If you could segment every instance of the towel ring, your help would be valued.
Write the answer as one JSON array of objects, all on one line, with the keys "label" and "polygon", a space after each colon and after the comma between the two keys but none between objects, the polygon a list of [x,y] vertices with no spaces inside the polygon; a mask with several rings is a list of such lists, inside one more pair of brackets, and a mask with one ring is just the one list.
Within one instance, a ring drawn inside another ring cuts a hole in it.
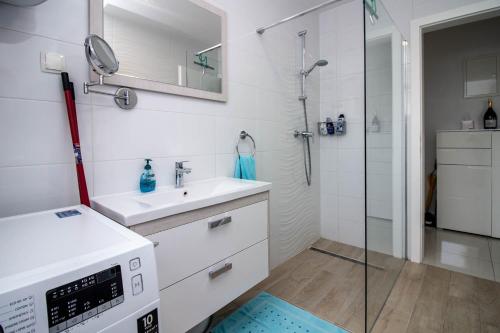
[{"label": "towel ring", "polygon": [[244,140],[248,137],[250,138],[253,144],[252,156],[256,157],[255,156],[256,152],[256,146],[255,141],[252,136],[248,133],[246,131],[242,130],[239,135],[239,139],[237,144],[236,145],[236,150],[239,156],[240,156],[239,148],[239,144],[240,144],[242,140]]}]

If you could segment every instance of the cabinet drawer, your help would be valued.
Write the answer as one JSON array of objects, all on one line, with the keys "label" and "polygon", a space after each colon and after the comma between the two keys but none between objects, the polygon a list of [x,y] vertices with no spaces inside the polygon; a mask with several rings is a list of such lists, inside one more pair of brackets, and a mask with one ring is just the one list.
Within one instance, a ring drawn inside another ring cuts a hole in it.
[{"label": "cabinet drawer", "polygon": [[205,219],[197,221],[147,236],[153,242],[158,242],[155,251],[159,280],[159,286],[161,290],[189,276],[204,269],[213,264],[267,238],[268,230],[268,201],[264,201]]},{"label": "cabinet drawer", "polygon": [[491,148],[491,132],[437,132],[437,148]]},{"label": "cabinet drawer", "polygon": [[437,149],[437,163],[440,164],[461,165],[484,166],[491,166],[491,149]]},{"label": "cabinet drawer", "polygon": [[479,166],[439,165],[437,179],[437,225],[441,228],[491,236],[491,168]]},{"label": "cabinet drawer", "polygon": [[[165,289],[160,292],[161,312],[161,324],[166,333],[183,333],[235,299],[249,289],[267,277],[269,273],[268,266],[268,248],[267,239],[194,275]],[[218,276],[210,277],[210,272],[214,272],[230,265],[231,269],[222,270]]]}]

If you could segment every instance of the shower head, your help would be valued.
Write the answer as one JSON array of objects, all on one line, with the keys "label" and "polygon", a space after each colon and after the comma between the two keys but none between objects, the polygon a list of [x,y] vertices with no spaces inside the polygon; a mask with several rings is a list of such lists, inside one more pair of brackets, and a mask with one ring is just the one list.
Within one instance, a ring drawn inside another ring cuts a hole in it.
[{"label": "shower head", "polygon": [[316,65],[321,67],[324,66],[328,65],[328,61],[323,59],[322,60],[318,60],[316,63]]},{"label": "shower head", "polygon": [[302,72],[303,75],[308,76],[317,66],[322,67],[328,65],[328,61],[323,59],[319,60],[312,66],[307,70]]}]

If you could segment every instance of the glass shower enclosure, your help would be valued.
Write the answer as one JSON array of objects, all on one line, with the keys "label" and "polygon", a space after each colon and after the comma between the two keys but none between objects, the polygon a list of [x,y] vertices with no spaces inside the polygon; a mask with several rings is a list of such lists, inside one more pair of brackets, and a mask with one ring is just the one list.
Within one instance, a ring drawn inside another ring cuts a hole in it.
[{"label": "glass shower enclosure", "polygon": [[[390,16],[381,2],[365,1],[365,187],[365,233],[366,261],[365,266],[366,278],[366,331],[372,330],[404,265],[406,256],[406,140],[405,83],[406,71],[406,43]],[[383,327],[376,327],[373,331],[383,331]],[[376,324],[382,326],[382,320]]]},{"label": "glass shower enclosure", "polygon": [[264,291],[340,328],[353,333],[385,331],[377,319],[384,316],[384,306],[390,303],[390,294],[405,264],[406,254],[406,153],[405,44],[401,34],[381,2],[374,0],[296,0],[294,8],[287,8],[278,21],[262,19],[263,26],[248,34],[240,43],[259,50],[259,57],[248,58],[246,49],[239,53],[242,63],[258,62],[264,76],[260,81],[280,102],[273,104],[272,111],[263,122],[257,121],[252,132],[261,132],[270,145],[274,147],[272,151],[257,151],[257,180],[272,181],[270,243],[271,276],[235,301],[223,311],[222,317],[240,307],[260,292]]}]

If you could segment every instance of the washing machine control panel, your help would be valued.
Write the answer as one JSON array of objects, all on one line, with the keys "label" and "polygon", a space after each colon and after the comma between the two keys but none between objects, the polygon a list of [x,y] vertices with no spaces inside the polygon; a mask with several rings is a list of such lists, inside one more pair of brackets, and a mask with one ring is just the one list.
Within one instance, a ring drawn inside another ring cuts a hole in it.
[{"label": "washing machine control panel", "polygon": [[124,299],[121,266],[117,265],[110,268],[57,287],[46,292],[47,311],[49,330],[50,333],[57,333],[76,325],[93,317],[122,303]]}]

